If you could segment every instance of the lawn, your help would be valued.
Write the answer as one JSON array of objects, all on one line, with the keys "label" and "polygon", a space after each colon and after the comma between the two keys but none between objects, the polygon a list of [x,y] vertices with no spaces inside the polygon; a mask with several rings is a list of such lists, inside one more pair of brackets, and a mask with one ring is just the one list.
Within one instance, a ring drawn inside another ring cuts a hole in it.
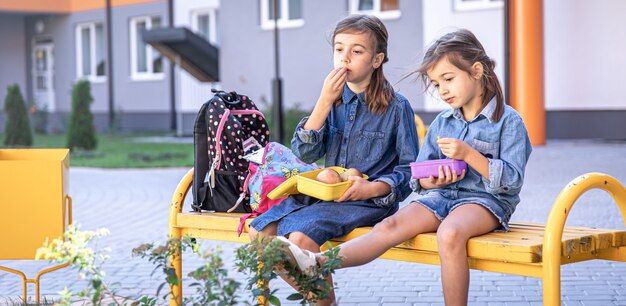
[{"label": "lawn", "polygon": [[[161,137],[167,135],[145,134],[131,134],[127,135],[109,134],[97,134],[98,144],[96,151],[76,151],[71,153],[70,164],[73,167],[129,168],[170,167],[193,167],[193,143],[172,137]],[[33,148],[64,148],[66,143],[66,134],[54,134],[52,135],[35,135]],[[172,139],[172,141],[162,139]]]}]

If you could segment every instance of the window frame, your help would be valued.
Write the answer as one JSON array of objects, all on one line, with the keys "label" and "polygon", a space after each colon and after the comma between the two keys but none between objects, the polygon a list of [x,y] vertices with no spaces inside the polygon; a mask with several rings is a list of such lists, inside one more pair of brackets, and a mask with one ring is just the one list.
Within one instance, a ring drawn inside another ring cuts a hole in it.
[{"label": "window frame", "polygon": [[468,11],[486,10],[495,9],[500,9],[504,7],[504,0],[474,0],[470,1],[460,0],[453,0],[453,6],[455,11],[463,12]]},{"label": "window frame", "polygon": [[[298,19],[289,19],[289,0],[276,0],[281,2],[281,18],[278,19],[278,28],[281,29],[302,27],[304,24],[304,18],[302,17]],[[275,24],[274,19],[270,19],[269,12],[269,2],[274,0],[260,0],[260,7],[261,29],[264,30],[272,30],[275,28]],[[302,5],[304,2],[301,0]]]},{"label": "window frame", "polygon": [[[103,35],[105,30],[103,22],[86,22],[84,23],[77,23],[75,30],[76,52],[76,79],[86,79],[93,83],[102,83],[107,81],[107,75],[106,62],[108,59],[104,55],[105,62],[104,75],[97,75],[96,42],[96,26],[99,25],[102,27]],[[90,64],[91,72],[88,76],[83,74],[83,56],[82,49],[84,42],[83,43],[82,30],[88,29],[89,33],[90,57]],[[103,38],[102,47],[102,51],[105,55],[105,42]]]},{"label": "window frame", "polygon": [[[382,20],[388,20],[399,19],[401,16],[401,9],[399,8],[396,10],[381,11],[381,0],[373,0],[373,10],[359,10],[359,0],[350,0],[349,4],[349,8],[350,14],[361,14],[372,15],[377,17]],[[398,6],[400,3],[398,1]]]},{"label": "window frame", "polygon": [[137,24],[144,21],[146,25],[145,29],[148,30],[152,29],[152,22],[153,18],[157,17],[161,18],[161,23],[164,20],[162,16],[158,15],[149,15],[143,16],[132,17],[130,20],[130,42],[131,54],[130,58],[131,62],[131,80],[137,81],[163,80],[165,76],[165,59],[162,55],[163,67],[163,71],[159,72],[154,72],[153,61],[152,62],[154,52],[159,52],[146,43],[146,72],[139,72],[137,58],[138,52],[136,44],[138,39]]},{"label": "window frame", "polygon": [[212,45],[217,46],[220,44],[217,40],[217,14],[218,8],[203,8],[191,11],[191,26],[193,31],[200,35],[198,19],[200,16],[207,15],[209,16],[209,29],[210,27],[209,36],[209,41]]}]

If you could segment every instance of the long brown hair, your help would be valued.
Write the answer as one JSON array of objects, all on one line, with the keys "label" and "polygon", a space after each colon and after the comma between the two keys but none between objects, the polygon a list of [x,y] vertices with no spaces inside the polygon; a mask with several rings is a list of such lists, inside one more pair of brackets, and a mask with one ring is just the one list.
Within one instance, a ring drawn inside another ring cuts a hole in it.
[{"label": "long brown hair", "polygon": [[380,66],[373,71],[370,82],[365,92],[365,98],[369,111],[376,114],[380,114],[384,113],[393,97],[393,88],[384,75],[383,70],[383,64],[388,61],[387,47],[388,33],[383,23],[376,16],[362,15],[350,15],[339,22],[335,28],[332,37],[333,44],[336,35],[342,33],[369,33],[374,41],[374,46],[375,54],[384,53],[384,59]]},{"label": "long brown hair", "polygon": [[424,83],[425,89],[432,85],[432,84],[426,72],[436,64],[440,60],[445,57],[456,67],[473,75],[472,68],[473,63],[479,62],[483,67],[483,72],[481,81],[483,86],[483,96],[482,105],[486,105],[495,95],[497,104],[492,120],[499,121],[502,116],[504,109],[504,97],[500,83],[494,71],[495,65],[495,61],[487,55],[482,45],[472,32],[466,29],[462,29],[446,34],[440,38],[426,51],[421,66],[415,71]]}]

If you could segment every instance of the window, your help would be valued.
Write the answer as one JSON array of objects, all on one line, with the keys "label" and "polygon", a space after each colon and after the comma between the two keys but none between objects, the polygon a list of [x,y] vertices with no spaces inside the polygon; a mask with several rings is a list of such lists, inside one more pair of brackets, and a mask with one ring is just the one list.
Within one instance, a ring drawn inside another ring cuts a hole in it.
[{"label": "window", "polygon": [[457,11],[466,11],[477,10],[492,9],[503,8],[503,0],[454,0],[454,9]]},{"label": "window", "polygon": [[78,25],[76,29],[76,42],[77,78],[86,78],[93,82],[100,82],[104,81],[106,60],[104,54],[104,36],[102,23],[89,23]]},{"label": "window", "polygon": [[286,28],[299,27],[303,25],[304,21],[302,18],[302,0],[261,0],[261,29],[273,29],[275,25],[274,18],[274,4],[276,1],[277,7],[276,9],[277,13],[278,28]]},{"label": "window", "polygon": [[192,16],[191,21],[192,28],[196,33],[204,38],[208,41],[213,45],[217,46],[219,40],[217,28],[218,20],[218,13],[216,9],[205,9],[192,12]]},{"label": "window", "polygon": [[153,16],[151,17],[138,17],[131,19],[130,28],[131,64],[131,79],[136,80],[146,80],[161,79],[164,77],[163,70],[163,57],[159,52],[143,41],[143,31],[161,27],[161,17],[157,16]]},{"label": "window", "polygon": [[350,12],[354,14],[367,14],[376,16],[382,19],[396,19],[400,17],[401,13],[399,5],[399,0],[350,0]]}]

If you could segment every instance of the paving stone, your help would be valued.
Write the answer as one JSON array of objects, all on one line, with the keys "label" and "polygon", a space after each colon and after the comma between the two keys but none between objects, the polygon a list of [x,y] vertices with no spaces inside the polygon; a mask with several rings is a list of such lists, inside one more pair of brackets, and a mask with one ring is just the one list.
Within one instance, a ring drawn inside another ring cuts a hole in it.
[{"label": "paving stone", "polygon": [[[131,249],[145,242],[164,242],[167,236],[167,217],[170,199],[178,182],[188,169],[116,169],[70,168],[70,191],[74,204],[74,220],[86,231],[106,226],[111,232],[111,236],[102,239],[100,245],[111,248],[111,257],[105,265],[108,281],[120,283],[120,294],[130,296],[153,294],[162,280],[161,276],[150,277],[153,267],[147,260],[132,257]],[[545,146],[535,147],[527,168],[524,188],[521,194],[522,200],[511,220],[545,223],[553,200],[563,187],[578,175],[591,171],[609,173],[626,185],[626,163],[615,163],[626,155],[626,144],[589,141],[551,141]],[[379,259],[367,265],[338,271],[334,277],[337,287],[336,294],[340,305],[356,305],[392,303],[402,299],[406,304],[423,305],[443,305],[440,266]],[[626,264],[607,261],[590,261],[561,267],[563,305],[626,305]],[[541,305],[542,284],[541,279],[481,271],[471,271],[469,299],[472,305]],[[567,226],[587,226],[607,228],[623,228],[624,224],[617,206],[605,192],[592,190],[579,199],[568,217]],[[66,286],[76,293],[86,286],[86,280],[77,280],[77,270],[68,268],[43,275],[41,293],[46,296],[54,296]],[[202,248],[222,247],[224,259],[231,277],[245,283],[245,276],[234,271],[234,251],[241,244],[218,241],[202,241]],[[21,282],[20,277],[0,271],[0,303],[21,297]],[[48,263],[36,261],[1,261],[1,265],[22,269],[31,278]],[[184,275],[201,265],[201,260],[186,253],[183,268]],[[280,279],[269,284],[277,289],[281,298],[295,292]],[[241,292],[239,301],[250,301],[250,293]],[[193,292],[187,280],[184,290],[188,294]],[[29,296],[33,298],[35,287],[29,284]],[[391,292],[391,296],[374,296],[374,292],[382,295]],[[283,299],[284,304],[297,305]],[[185,210],[190,206],[187,199]]]}]

